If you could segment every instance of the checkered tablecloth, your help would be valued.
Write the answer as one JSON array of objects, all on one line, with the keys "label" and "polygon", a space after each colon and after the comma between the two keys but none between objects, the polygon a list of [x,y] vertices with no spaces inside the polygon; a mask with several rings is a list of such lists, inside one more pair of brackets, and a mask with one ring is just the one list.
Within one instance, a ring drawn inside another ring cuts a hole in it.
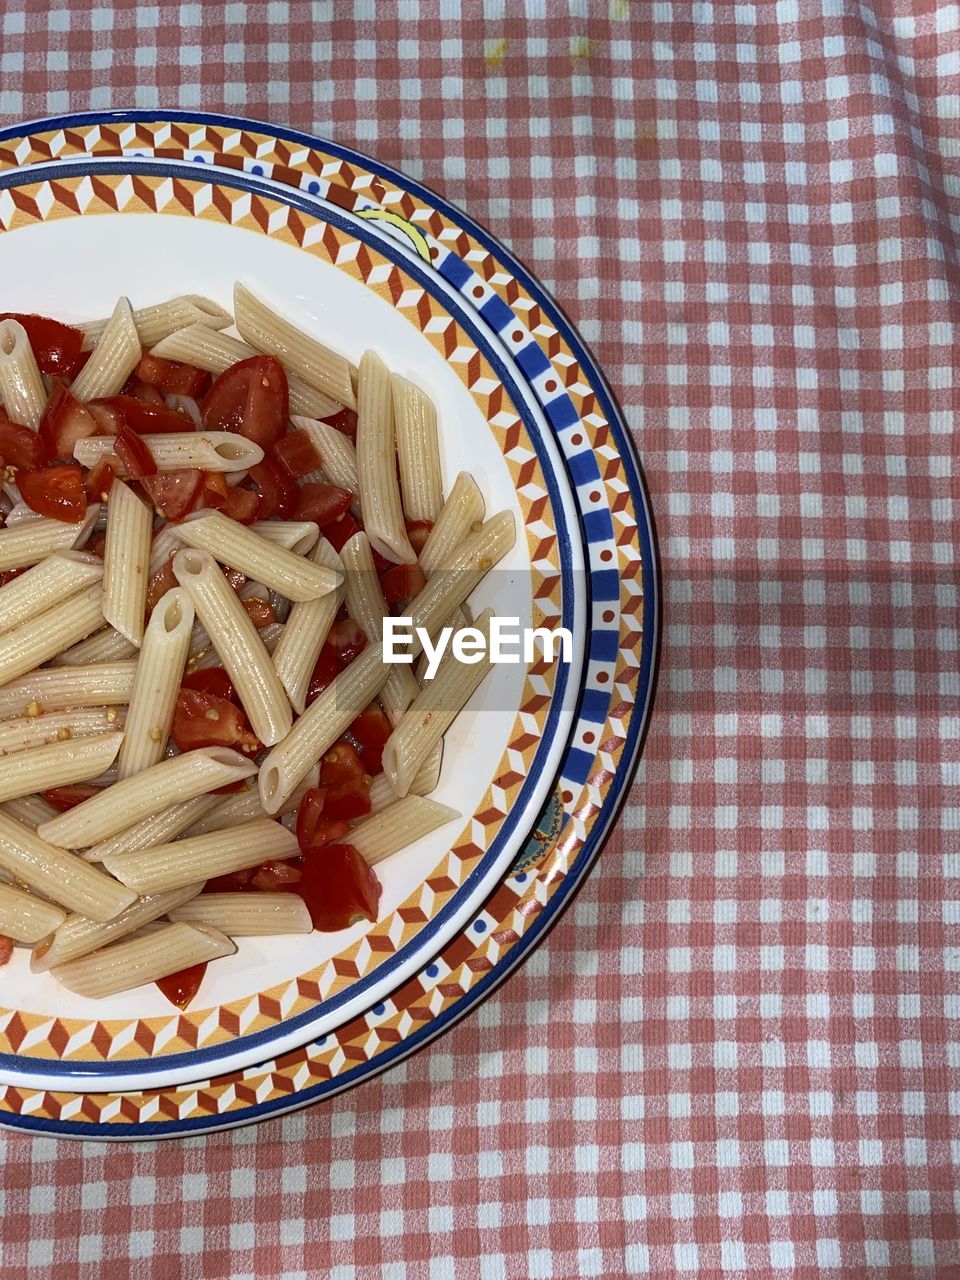
[{"label": "checkered tablecloth", "polygon": [[639,441],[659,523],[666,603],[660,692],[642,767],[619,827],[578,899],[523,971],[441,1042],[367,1086],[284,1120],[202,1140],[118,1148],[0,1137],[0,1270],[5,1277],[227,1278],[665,1277],[842,1280],[960,1277],[960,686],[954,525],[960,352],[960,13],[956,4],[791,0],[756,4],[570,0],[403,3],[49,4],[9,0],[0,19],[0,111],[7,120],[117,105],[225,109],[313,130],[397,164],[482,220],[546,282],[599,355]]}]

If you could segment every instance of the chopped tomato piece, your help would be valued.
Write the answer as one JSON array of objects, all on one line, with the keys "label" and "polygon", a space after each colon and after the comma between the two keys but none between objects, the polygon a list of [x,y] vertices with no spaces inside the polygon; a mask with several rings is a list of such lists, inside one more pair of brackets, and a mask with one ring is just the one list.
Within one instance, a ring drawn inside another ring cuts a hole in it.
[{"label": "chopped tomato piece", "polygon": [[59,380],[55,380],[39,426],[38,435],[45,445],[50,458],[72,460],[74,447],[77,440],[101,434],[100,426],[90,410],[72,395]]},{"label": "chopped tomato piece", "polygon": [[156,462],[151,451],[141,437],[123,423],[119,423],[116,430],[115,443],[115,452],[123,464],[129,478],[138,480],[158,473]]},{"label": "chopped tomato piece", "polygon": [[254,869],[248,868],[243,870],[226,874],[208,879],[201,893],[243,892],[252,888],[251,880]]},{"label": "chopped tomato piece", "polygon": [[390,606],[406,600],[419,593],[426,584],[426,578],[421,568],[416,564],[410,565],[393,565],[384,572],[379,580],[385,602]]},{"label": "chopped tomato piece", "polygon": [[4,571],[0,574],[0,586],[5,585],[27,571],[27,566],[23,567]]},{"label": "chopped tomato piece", "polygon": [[406,531],[412,547],[418,558],[433,529],[433,522],[428,520],[406,521]]},{"label": "chopped tomato piece", "polygon": [[299,494],[297,482],[268,454],[261,463],[251,468],[249,472],[250,477],[257,486],[261,503],[259,519],[267,519],[274,515],[283,518],[292,518],[297,509]]},{"label": "chopped tomato piece", "polygon": [[305,901],[315,928],[322,931],[337,931],[365,919],[372,923],[376,922],[382,888],[375,873],[352,845],[335,843],[326,845],[313,857],[305,858],[301,880],[295,890]]},{"label": "chopped tomato piece", "polygon": [[0,320],[11,319],[18,321],[25,329],[40,371],[48,375],[64,377],[74,377],[78,371],[76,367],[84,339],[83,331],[43,315],[20,313],[1,313]]},{"label": "chopped tomato piece", "polygon": [[250,524],[260,518],[261,499],[259,494],[247,489],[228,486],[228,494],[224,505],[222,509],[227,516],[243,524]]},{"label": "chopped tomato piece", "polygon": [[12,939],[6,936],[0,936],[0,966],[5,965],[11,958],[13,950],[13,944]]},{"label": "chopped tomato piece", "polygon": [[201,491],[198,501],[198,508],[214,509],[219,510],[225,506],[230,494],[230,490],[225,474],[218,472],[204,471]]},{"label": "chopped tomato piece", "polygon": [[349,539],[361,530],[361,526],[350,513],[346,512],[337,519],[325,525],[323,529],[323,535],[336,551],[340,552]]},{"label": "chopped tomato piece", "polygon": [[356,621],[348,617],[336,620],[326,641],[333,647],[338,659],[338,669],[343,671],[367,646],[367,636]]},{"label": "chopped tomato piece", "polygon": [[310,679],[306,701],[306,705],[312,704],[322,691],[332,683],[338,673],[338,665],[336,653],[332,647],[325,643],[319,655]]},{"label": "chopped tomato piece", "polygon": [[86,477],[85,486],[88,502],[98,502],[104,500],[109,494],[115,475],[121,468],[120,458],[113,454],[106,454],[99,459],[93,468],[89,470]]},{"label": "chopped tomato piece", "polygon": [[368,775],[375,776],[382,771],[382,751],[392,731],[390,723],[380,706],[375,702],[371,702],[351,723],[349,731],[357,743]]},{"label": "chopped tomato piece", "polygon": [[295,509],[295,519],[314,521],[323,528],[342,517],[353,501],[353,495],[347,490],[323,483],[308,483],[300,486]]},{"label": "chopped tomato piece", "polygon": [[223,667],[216,666],[199,669],[183,677],[180,687],[212,694],[226,700],[235,700],[235,691],[229,676]]},{"label": "chopped tomato piece", "polygon": [[357,428],[357,415],[355,411],[349,408],[344,408],[325,420],[328,424],[334,427],[352,440],[356,440]]},{"label": "chopped tomato piece", "polygon": [[192,432],[195,425],[189,416],[168,408],[160,397],[157,402],[148,403],[134,395],[122,395],[90,401],[89,406],[92,411],[101,410],[111,413],[114,423],[122,423],[138,435]]},{"label": "chopped tomato piece", "polygon": [[255,626],[259,630],[277,621],[275,613],[269,602],[252,595],[241,602],[245,611]]},{"label": "chopped tomato piece", "polygon": [[133,374],[128,380],[120,394],[125,397],[131,397],[146,404],[155,405],[164,405],[164,398],[158,389],[140,380]]},{"label": "chopped tomato piece", "polygon": [[149,615],[166,592],[180,586],[172,570],[172,563],[173,553],[159,571],[151,577],[147,588],[146,611]]},{"label": "chopped tomato piece", "polygon": [[372,808],[371,792],[372,778],[366,774],[354,782],[340,784],[325,788],[324,817],[328,819],[352,820],[370,813]]},{"label": "chopped tomato piece", "polygon": [[202,489],[204,472],[194,468],[159,472],[142,476],[143,487],[159,515],[171,521],[179,521],[189,512],[194,509]]},{"label": "chopped tomato piece", "polygon": [[255,356],[233,365],[217,378],[204,397],[201,406],[202,422],[205,430],[234,431],[259,444],[266,450],[272,448],[284,433],[288,417],[288,390],[286,376],[280,363],[271,356]]},{"label": "chopped tomato piece", "polygon": [[201,394],[207,383],[209,374],[189,364],[165,359],[148,353],[142,356],[135,372],[138,379],[165,394],[184,395],[196,398]]},{"label": "chopped tomato piece", "polygon": [[273,448],[273,455],[284,468],[295,478],[300,478],[318,469],[322,464],[322,458],[311,436],[304,429],[295,429],[281,438]]},{"label": "chopped tomato piece", "polygon": [[65,812],[77,806],[98,793],[102,790],[88,783],[75,783],[45,790],[41,793],[44,799],[55,809],[59,812]]},{"label": "chopped tomato piece", "polygon": [[85,552],[104,558],[106,538],[104,531],[96,534],[87,541],[83,549]]},{"label": "chopped tomato piece", "polygon": [[0,456],[5,464],[15,467],[37,468],[43,466],[49,459],[45,440],[27,427],[13,422],[0,409]]},{"label": "chopped tomato piece", "polygon": [[303,854],[314,853],[324,845],[342,839],[349,831],[348,824],[342,819],[331,819],[324,814],[325,792],[323,788],[314,788],[307,791],[301,801],[297,814],[296,833],[299,846]]},{"label": "chopped tomato piece", "polygon": [[288,862],[277,860],[270,860],[255,868],[249,882],[249,887],[258,891],[273,892],[295,890],[301,879],[302,873],[301,868]]},{"label": "chopped tomato piece", "polygon": [[248,754],[256,754],[261,748],[261,744],[249,728],[243,711],[231,701],[213,694],[194,689],[181,687],[176,700],[171,734],[181,752],[211,746],[227,746]]},{"label": "chopped tomato piece", "polygon": [[69,523],[77,523],[83,520],[87,509],[87,499],[81,468],[76,464],[66,464],[33,470],[18,470],[17,475],[17,484],[24,502],[34,511],[43,516]]},{"label": "chopped tomato piece", "polygon": [[185,1009],[192,999],[196,996],[207,968],[207,962],[202,962],[157,980],[156,985],[169,1001],[181,1009]]},{"label": "chopped tomato piece", "polygon": [[320,778],[321,787],[329,787],[347,784],[357,784],[366,772],[363,762],[354,746],[344,738],[340,738],[322,758]]}]

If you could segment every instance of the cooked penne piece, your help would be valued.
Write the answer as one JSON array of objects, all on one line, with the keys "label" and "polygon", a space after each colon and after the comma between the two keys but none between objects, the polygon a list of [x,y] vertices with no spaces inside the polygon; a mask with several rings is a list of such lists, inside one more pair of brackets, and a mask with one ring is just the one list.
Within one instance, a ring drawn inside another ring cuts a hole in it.
[{"label": "cooked penne piece", "polygon": [[369,865],[374,865],[449,822],[462,817],[457,811],[430,799],[414,795],[408,795],[354,826],[345,840],[357,850]]},{"label": "cooked penne piece", "polygon": [[414,636],[411,652],[415,658],[422,647],[416,633],[419,628],[432,635],[467,598],[483,578],[513,547],[516,537],[516,524],[512,512],[501,512],[487,520],[481,528],[467,537],[444,567],[444,571],[433,574],[417,596],[405,606],[405,615],[411,618]]},{"label": "cooked penne piece", "polygon": [[89,998],[105,997],[140,986],[192,966],[235,953],[236,945],[218,931],[199,926],[174,923],[55,967],[51,972],[69,990]]},{"label": "cooked penne piece", "polygon": [[104,619],[119,633],[139,648],[143,635],[153,516],[151,509],[122,482],[115,480],[111,488],[108,509],[102,590],[102,611]]},{"label": "cooked penne piece", "polygon": [[420,554],[419,563],[424,573],[428,577],[438,569],[445,567],[453,558],[461,545],[484,517],[485,506],[483,497],[474,479],[467,473],[461,472],[457,477],[452,489]]},{"label": "cooked penne piece", "polygon": [[[197,656],[191,656],[188,662],[188,667],[191,672],[209,667],[222,665],[222,660],[212,645]],[[284,628],[281,623],[273,623],[260,628],[258,634],[268,654],[273,654],[282,635]]]},{"label": "cooked penne piece", "polygon": [[115,715],[112,721],[108,719],[105,707],[83,710],[77,709],[23,717],[0,723],[0,756],[6,755],[49,744],[113,733],[122,728],[122,718]]},{"label": "cooked penne piece", "polygon": [[145,848],[172,840],[221,806],[222,798],[216,795],[202,794],[189,800],[178,803],[149,816],[85,850],[81,856],[88,862],[100,862],[111,855]]},{"label": "cooked penne piece", "polygon": [[[85,667],[50,668],[34,671],[0,687],[0,721],[23,716],[38,716],[47,710],[81,707],[112,708],[129,702],[136,671],[136,661],[96,664]],[[110,719],[109,713],[105,709],[104,714]]]},{"label": "cooked penne piece", "polygon": [[21,943],[32,945],[60,926],[66,917],[62,909],[9,885],[0,883],[0,934]]},{"label": "cooked penne piece", "polygon": [[36,516],[10,527],[0,530],[0,572],[35,565],[54,553],[78,547],[85,541],[98,517],[100,508],[98,503],[88,507],[86,518],[79,524],[70,524],[60,521]]},{"label": "cooked penne piece", "polygon": [[[349,437],[329,423],[317,419],[296,415],[291,418],[292,426],[303,430],[309,435],[322,459],[322,470],[331,483],[355,494],[359,493],[356,449]],[[307,475],[306,480],[312,479]]]},{"label": "cooked penne piece", "polygon": [[152,542],[149,574],[151,578],[160,571],[182,545],[177,533],[178,524],[167,524],[157,531]]},{"label": "cooked penne piece", "polygon": [[42,824],[38,831],[40,837],[64,848],[88,848],[129,827],[158,811],[250,776],[256,772],[256,766],[236,751],[215,747],[194,750],[166,759],[139,774],[119,782],[70,810]]},{"label": "cooked penne piece", "polygon": [[[409,789],[409,794],[425,796],[430,794],[438,785],[443,751],[442,743],[438,743],[434,748],[414,778]],[[376,813],[394,803],[398,797],[385,773],[381,773],[373,779],[370,791],[372,812]]]},{"label": "cooked penne piece", "polygon": [[52,666],[85,666],[93,664],[114,664],[136,656],[139,648],[112,627],[106,627],[60,653],[50,660]]},{"label": "cooked penne piece", "polygon": [[442,478],[437,430],[437,419],[435,406],[426,393],[413,383],[394,373],[391,379],[403,509],[407,519],[437,521],[443,504]]},{"label": "cooked penne piece", "polygon": [[46,403],[47,395],[31,344],[24,326],[14,319],[0,320],[0,393],[7,416],[13,422],[27,426],[31,431],[37,431]]},{"label": "cooked penne piece", "polygon": [[266,746],[278,742],[290,732],[292,713],[289,701],[268,653],[253,624],[211,554],[191,548],[179,551],[173,560],[173,572],[192,600],[197,616],[209,635],[229,675],[254,732]]},{"label": "cooked penne piece", "polygon": [[39,795],[33,795],[9,800],[3,804],[0,809],[12,818],[35,831],[41,822],[55,815],[57,811]]},{"label": "cooked penne piece", "polygon": [[[266,816],[262,808],[256,786],[252,786],[244,790],[223,798],[217,797],[216,805],[193,821],[185,830],[185,835],[189,837],[240,825],[254,818]],[[164,839],[157,839],[154,843],[162,843]]]},{"label": "cooked penne piece", "polygon": [[291,893],[237,893],[204,893],[188,903],[169,912],[170,919],[179,922],[212,926],[230,937],[296,934],[309,934],[313,928],[309,911],[301,898]]},{"label": "cooked penne piece", "polygon": [[[321,649],[344,598],[345,588],[342,582],[334,591],[320,598],[296,603],[292,608],[273,656],[275,668],[295,710],[301,715],[304,710],[311,676]],[[313,561],[338,575],[342,574],[342,565],[339,556],[325,539],[321,538],[313,554]]]},{"label": "cooked penne piece", "polygon": [[[197,324],[216,330],[228,327],[232,322],[231,314],[209,299],[196,295],[185,295],[166,302],[134,310],[133,317],[140,343],[144,349],[149,349],[168,335],[189,325]],[[84,349],[91,349],[100,338],[109,321],[103,320],[84,322],[76,326],[84,331],[85,336]]]},{"label": "cooked penne piece", "polygon": [[[221,473],[244,472],[260,463],[264,456],[262,448],[253,441],[232,432],[203,431],[146,435],[140,437],[152,454],[158,470],[165,471],[195,468]],[[74,457],[84,467],[93,467],[104,456],[115,452],[115,438],[111,436],[98,436],[79,439],[74,446]],[[117,474],[125,476],[126,472],[122,467]]]},{"label": "cooked penne piece", "polygon": [[41,746],[28,748],[0,758],[0,801],[27,795],[96,778],[110,768],[121,745],[122,734],[118,733],[105,737],[93,737],[59,741]]},{"label": "cooked penne piece", "polygon": [[101,598],[101,586],[95,584],[66,601],[20,624],[0,636],[0,684],[5,684],[33,669],[96,629],[102,623]]},{"label": "cooked penne piece", "polygon": [[[367,535],[361,530],[345,543],[341,553],[345,579],[347,612],[360,626],[371,643],[380,643],[383,637],[383,619],[389,613],[382,593]],[[412,666],[393,664],[381,693],[384,709],[392,725],[396,725],[419,692]]]},{"label": "cooked penne piece", "polygon": [[164,755],[173,719],[175,704],[185,666],[194,618],[193,606],[185,592],[178,587],[165,593],[155,607],[145,631],[125,725],[125,734],[118,758],[118,778],[127,778],[157,763]]},{"label": "cooked penne piece", "polygon": [[340,580],[340,573],[296,554],[216,511],[208,511],[187,519],[178,527],[181,540],[293,601],[315,600],[335,590]]},{"label": "cooked penne piece", "polygon": [[366,351],[361,359],[358,389],[357,463],[359,495],[364,527],[371,544],[378,553],[394,563],[413,564],[417,559],[406,532],[396,468],[396,451],[392,393],[389,370],[374,352]]},{"label": "cooked penne piece", "polygon": [[262,806],[268,814],[278,813],[307,772],[346,729],[355,718],[380,691],[386,681],[389,669],[383,662],[382,644],[368,646],[306,709],[287,734],[262,762],[258,781]]},{"label": "cooked penne piece", "polygon": [[292,552],[299,556],[306,556],[315,548],[319,535],[319,526],[313,521],[283,521],[270,519],[266,521],[257,521],[248,526],[249,530],[263,538]]},{"label": "cooked penne piece", "polygon": [[90,357],[71,385],[71,393],[81,401],[117,395],[140,360],[141,346],[132,310],[127,298],[120,298],[97,341]]},{"label": "cooked penne piece", "polygon": [[31,956],[30,968],[34,972],[45,972],[55,966],[91,953],[115,942],[188,902],[202,890],[202,881],[194,884],[162,894],[136,899],[133,904],[113,919],[104,923],[92,921],[80,915],[72,915],[61,923],[52,937],[42,935]]},{"label": "cooked penne piece", "polygon": [[99,558],[86,553],[66,550],[54,553],[0,588],[0,632],[5,631],[70,598],[83,589],[102,579],[103,563]]},{"label": "cooked penne piece", "polygon": [[49,843],[41,836],[3,812],[0,816],[0,867],[39,893],[71,911],[99,921],[110,920],[135,901],[136,894],[107,875],[68,852]]},{"label": "cooked penne piece", "polygon": [[[193,324],[171,334],[153,347],[151,354],[164,358],[191,364],[217,376],[235,363],[257,355],[257,351],[245,343],[203,325]],[[338,412],[340,405],[315,390],[293,374],[287,373],[290,412],[317,418],[329,417]]]},{"label": "cooked penne piece", "polygon": [[426,683],[392,733],[383,750],[383,769],[397,795],[403,797],[410,792],[414,779],[465,704],[490,670],[489,635],[491,612],[487,610],[476,619],[473,626],[487,640],[483,652],[476,655],[480,660],[471,664],[462,663],[455,658],[442,664],[435,678]]},{"label": "cooked penne piece", "polygon": [[141,894],[153,894],[258,865],[265,860],[288,858],[300,854],[296,836],[278,822],[263,816],[241,825],[156,846],[143,850],[111,856],[104,865],[120,881]]},{"label": "cooked penne piece", "polygon": [[258,351],[274,356],[291,372],[317,391],[342,405],[352,408],[356,405],[352,377],[352,366],[347,359],[306,334],[295,325],[285,320],[259,299],[245,286],[238,282],[234,288],[234,310],[236,327],[242,338]]}]

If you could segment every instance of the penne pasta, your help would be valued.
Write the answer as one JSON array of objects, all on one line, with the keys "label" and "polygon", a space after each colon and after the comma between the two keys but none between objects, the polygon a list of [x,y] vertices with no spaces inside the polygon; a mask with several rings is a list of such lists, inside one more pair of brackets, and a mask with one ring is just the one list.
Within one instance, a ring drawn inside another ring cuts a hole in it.
[{"label": "penne pasta", "polygon": [[27,748],[0,758],[0,801],[12,799],[95,778],[110,768],[121,745],[122,734],[118,733],[105,737],[94,737],[60,741],[41,746]]},{"label": "penne pasta", "polygon": [[85,553],[66,550],[52,554],[0,588],[0,632],[8,631],[15,626],[64,601],[102,579],[103,563],[99,558]]},{"label": "penne pasta", "polygon": [[[247,344],[225,334],[217,332],[202,324],[193,324],[170,334],[154,346],[151,354],[167,359],[189,363],[217,376],[236,363],[257,355],[257,351]],[[290,412],[317,418],[326,418],[338,412],[341,405],[321,394],[291,373],[287,374]]]},{"label": "penne pasta", "polygon": [[138,652],[138,647],[112,627],[106,627],[60,653],[50,660],[52,666],[86,666],[92,664],[114,664],[136,656]]},{"label": "penne pasta", "polygon": [[0,934],[18,942],[32,945],[60,926],[66,917],[64,911],[60,908],[9,885],[0,882]]},{"label": "penne pasta", "polygon": [[489,635],[491,614],[488,609],[476,619],[473,627],[485,637],[486,645],[482,653],[476,655],[480,660],[468,665],[454,658],[442,664],[435,678],[426,683],[392,733],[383,750],[383,769],[397,795],[402,797],[408,794],[417,775],[455,718],[490,670]]},{"label": "penne pasta", "polygon": [[304,901],[293,893],[271,893],[267,892],[247,893],[204,893],[184,905],[169,911],[170,919],[178,922],[211,926],[231,937],[295,934],[309,934],[313,928],[311,917]]},{"label": "penne pasta", "polygon": [[140,360],[141,346],[132,310],[127,299],[120,297],[111,316],[105,325],[87,362],[72,383],[70,391],[78,400],[85,401],[100,397],[109,397],[118,394]]},{"label": "penne pasta", "polygon": [[234,307],[236,327],[242,338],[258,351],[274,356],[289,370],[312,388],[336,402],[351,408],[356,406],[352,377],[352,366],[347,359],[307,335],[295,325],[285,320],[238,282],[234,288]]},{"label": "penne pasta", "polygon": [[207,631],[222,662],[229,675],[254,732],[265,745],[277,743],[290,732],[292,717],[290,704],[270,657],[253,624],[212,557],[205,552],[190,548],[178,552],[173,561],[173,572],[192,600],[198,618]]},{"label": "penne pasta", "polygon": [[177,532],[179,526],[175,524],[165,524],[155,535],[152,543],[149,570],[150,579],[160,571],[182,545]]},{"label": "penne pasta", "polygon": [[100,584],[95,584],[66,601],[20,624],[0,636],[0,684],[5,684],[38,666],[96,629],[102,621]]},{"label": "penne pasta", "polygon": [[12,818],[35,831],[38,825],[43,821],[55,815],[57,811],[39,795],[32,795],[6,801],[0,808],[4,812]]},{"label": "penne pasta", "polygon": [[50,668],[34,671],[0,687],[0,721],[23,716],[40,716],[45,710],[84,707],[112,708],[129,702],[135,677],[136,661],[126,661],[79,667]]},{"label": "penne pasta", "polygon": [[206,927],[172,923],[167,926],[116,944],[105,949],[55,967],[51,972],[63,985],[77,994],[90,998],[110,996],[159,979],[186,968],[234,953],[237,946],[222,934]]},{"label": "penne pasta", "polygon": [[37,832],[43,839],[66,848],[88,848],[131,826],[158,811],[250,776],[256,772],[256,766],[237,752],[224,748],[213,747],[194,750],[164,760],[139,774],[119,782],[70,810],[42,824]]},{"label": "penne pasta", "polygon": [[255,522],[248,526],[249,530],[270,542],[285,548],[299,556],[306,556],[315,548],[319,535],[319,526],[313,521],[289,521],[270,520]]},{"label": "penne pasta", "polygon": [[403,510],[408,520],[437,520],[443,505],[442,479],[435,406],[425,392],[411,382],[394,374],[391,380]]},{"label": "penne pasta", "polygon": [[[232,432],[180,432],[141,436],[142,441],[149,449],[160,472],[193,468],[222,473],[245,472],[263,461],[263,449],[253,441]],[[96,436],[78,439],[74,446],[74,457],[83,466],[93,468],[102,457],[115,452],[115,438],[111,436]],[[126,471],[122,466],[117,474],[125,477]]]},{"label": "penne pasta", "polygon": [[199,512],[179,525],[179,536],[187,545],[208,553],[217,560],[294,601],[314,600],[335,590],[341,579],[339,573],[323,564],[298,555],[216,511]]},{"label": "penne pasta", "polygon": [[469,474],[461,472],[457,477],[452,489],[420,554],[419,565],[427,577],[450,562],[461,545],[484,517],[485,505],[479,487]]},{"label": "penne pasta", "polygon": [[149,507],[119,480],[115,480],[111,488],[108,509],[102,590],[102,610],[104,619],[127,640],[139,648],[143,636],[153,515]]},{"label": "penne pasta", "polygon": [[194,617],[192,604],[183,589],[177,588],[166,592],[155,607],[145,631],[126,720],[125,734],[118,758],[118,778],[127,778],[155,764],[163,757],[172,724],[175,704],[185,666]]},{"label": "penne pasta", "polygon": [[409,795],[359,823],[351,829],[348,841],[361,855],[369,865],[373,866],[445,824],[461,817],[457,811],[430,799],[414,795]]},{"label": "penne pasta", "polygon": [[[293,426],[306,432],[314,444],[322,460],[321,464],[323,472],[331,483],[354,494],[359,494],[359,486],[356,449],[349,437],[329,423],[308,417],[295,415],[290,419]],[[306,476],[307,481],[313,476]]]},{"label": "penne pasta", "polygon": [[22,324],[11,318],[0,321],[0,393],[7,416],[13,422],[24,425],[34,432],[38,429],[46,403],[47,395],[29,338]]},{"label": "penne pasta", "polygon": [[[341,582],[333,592],[314,600],[298,602],[292,608],[273,656],[276,672],[297,714],[303,713],[312,673],[321,649],[344,598],[345,588]],[[313,554],[313,561],[338,575],[342,575],[341,559],[327,541],[321,537]]]},{"label": "penne pasta", "polygon": [[288,733],[262,762],[258,782],[262,806],[268,814],[278,813],[304,776],[383,687],[389,668],[383,664],[382,644],[369,646],[327,686],[299,718]]},{"label": "penne pasta", "polygon": [[[345,543],[341,553],[345,576],[346,600],[348,613],[360,626],[371,643],[379,643],[383,637],[383,619],[389,613],[382,593],[367,535],[361,530]],[[396,725],[419,692],[412,666],[392,664],[381,694],[384,709],[392,725]]]},{"label": "penne pasta", "polygon": [[371,544],[378,553],[394,563],[411,564],[417,560],[406,532],[396,468],[396,455],[392,392],[389,372],[376,354],[368,350],[361,359],[358,389],[357,462],[359,493],[363,524]]},{"label": "penne pasta", "polygon": [[[224,798],[217,797],[217,802],[215,806],[200,816],[185,829],[185,836],[190,837],[239,825],[254,818],[266,816],[262,808],[257,787],[253,786]],[[155,843],[163,842],[158,839]]]},{"label": "penne pasta", "polygon": [[117,941],[189,902],[202,888],[201,882],[165,893],[136,899],[133,904],[113,919],[104,923],[92,921],[80,915],[71,915],[55,927],[54,936],[40,935],[31,957],[30,967],[33,972],[45,972],[53,967],[88,954]]},{"label": "penne pasta", "polygon": [[[232,315],[209,299],[196,295],[185,295],[166,302],[134,310],[133,319],[141,346],[147,350],[170,334],[189,325],[197,324],[216,330],[228,327],[232,322]],[[85,336],[84,349],[91,349],[103,334],[109,319],[81,323],[77,327],[83,330]]]},{"label": "penne pasta", "polygon": [[105,707],[85,710],[77,709],[22,717],[0,723],[0,757],[35,747],[111,733],[123,727],[121,718],[115,715],[112,721],[108,719]]},{"label": "penne pasta", "polygon": [[[442,742],[436,745],[413,779],[409,789],[409,794],[425,796],[430,794],[438,786],[443,749]],[[378,812],[395,802],[398,798],[386,774],[382,772],[373,779],[370,791],[372,812]]]},{"label": "penne pasta", "polygon": [[86,862],[100,862],[111,855],[145,848],[172,840],[201,820],[205,815],[213,813],[222,805],[221,796],[202,794],[149,815],[131,826],[87,849],[82,855]]},{"label": "penne pasta", "polygon": [[31,888],[69,910],[98,921],[108,920],[118,915],[135,900],[136,894],[107,875],[68,852],[49,843],[40,835],[3,812],[0,816],[0,867]]},{"label": "penne pasta", "polygon": [[99,504],[88,507],[86,518],[78,525],[36,516],[10,527],[0,530],[0,572],[36,565],[47,557],[55,553],[79,547],[87,538],[99,514]]},{"label": "penne pasta", "polygon": [[153,894],[258,865],[265,860],[287,858],[300,854],[296,837],[278,822],[265,817],[253,819],[241,825],[156,846],[143,850],[111,856],[104,865],[120,881],[141,894]]}]

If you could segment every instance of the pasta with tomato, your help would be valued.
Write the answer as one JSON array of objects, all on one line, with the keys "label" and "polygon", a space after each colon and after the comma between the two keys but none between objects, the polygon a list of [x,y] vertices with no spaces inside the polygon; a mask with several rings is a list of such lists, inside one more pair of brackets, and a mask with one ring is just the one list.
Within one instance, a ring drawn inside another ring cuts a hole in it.
[{"label": "pasta with tomato", "polygon": [[194,294],[138,308],[121,298],[109,318],[77,327],[31,313],[0,314],[0,892],[0,964],[16,945],[32,945],[31,966],[85,997],[107,996],[150,981],[181,1006],[196,994],[207,963],[236,952],[235,937],[343,929],[379,918],[381,890],[375,865],[461,815],[427,796],[437,785],[444,732],[487,668],[459,677],[445,669],[442,688],[422,690],[410,667],[385,666],[378,634],[384,615],[399,606],[432,635],[451,618],[516,538],[513,517],[505,512],[486,520],[481,492],[466,474],[442,483],[436,409],[425,392],[397,374],[373,351],[354,365],[237,285],[236,317]]}]

